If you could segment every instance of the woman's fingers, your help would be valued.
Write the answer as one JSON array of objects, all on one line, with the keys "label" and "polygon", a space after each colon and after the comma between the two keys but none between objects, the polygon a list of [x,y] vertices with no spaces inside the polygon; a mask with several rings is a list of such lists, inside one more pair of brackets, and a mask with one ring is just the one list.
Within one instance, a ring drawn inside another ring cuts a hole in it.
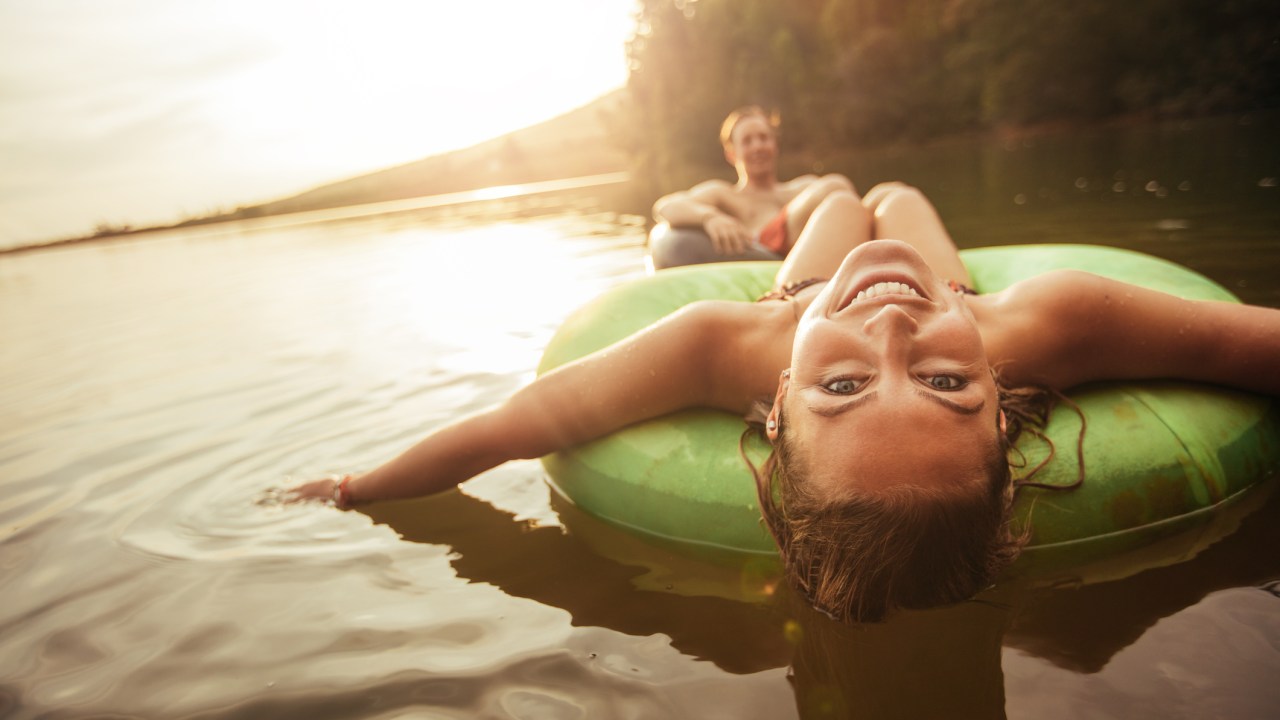
[{"label": "woman's fingers", "polygon": [[283,497],[285,503],[295,503],[316,500],[333,500],[337,481],[331,477],[299,485],[285,490]]}]

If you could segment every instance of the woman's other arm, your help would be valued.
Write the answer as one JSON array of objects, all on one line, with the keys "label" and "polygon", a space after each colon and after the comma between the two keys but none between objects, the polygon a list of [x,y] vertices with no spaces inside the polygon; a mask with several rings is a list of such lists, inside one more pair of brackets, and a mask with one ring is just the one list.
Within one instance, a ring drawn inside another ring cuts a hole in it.
[{"label": "woman's other arm", "polygon": [[[346,492],[352,503],[423,496],[444,490],[509,460],[537,457],[602,436],[632,423],[695,406],[725,407],[736,394],[729,379],[741,357],[736,351],[737,327],[745,321],[741,303],[708,302],[692,305],[613,345],[545,374],[494,408],[440,428],[390,462],[349,481]],[[335,481],[322,479],[291,490],[295,499],[333,497]]]},{"label": "woman's other arm", "polygon": [[1011,294],[1010,303],[1025,306],[1015,332],[1007,335],[1014,344],[1018,335],[1039,349],[1018,364],[1017,375],[1061,389],[1093,380],[1150,378],[1174,378],[1212,383],[1280,397],[1280,310],[1216,301],[1192,301],[1082,272],[1059,271],[1031,280],[1021,294]]}]

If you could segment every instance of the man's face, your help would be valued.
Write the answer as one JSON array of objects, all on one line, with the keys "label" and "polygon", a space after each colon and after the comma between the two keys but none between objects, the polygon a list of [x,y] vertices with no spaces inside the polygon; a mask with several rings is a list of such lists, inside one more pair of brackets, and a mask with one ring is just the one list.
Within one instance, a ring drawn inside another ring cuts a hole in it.
[{"label": "man's face", "polygon": [[739,120],[730,135],[731,145],[726,152],[726,159],[742,172],[749,176],[774,175],[775,167],[777,151],[776,136],[772,127],[764,117],[757,115],[748,115]]}]

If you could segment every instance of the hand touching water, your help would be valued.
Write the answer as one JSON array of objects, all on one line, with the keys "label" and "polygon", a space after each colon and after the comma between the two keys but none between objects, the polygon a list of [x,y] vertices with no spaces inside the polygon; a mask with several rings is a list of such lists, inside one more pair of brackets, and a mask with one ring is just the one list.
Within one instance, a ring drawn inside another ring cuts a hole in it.
[{"label": "hand touching water", "polygon": [[348,484],[353,477],[351,474],[344,476],[331,476],[321,479],[308,482],[279,491],[267,493],[271,498],[287,504],[316,501],[321,501],[333,504],[341,509],[348,509],[354,504],[348,489]]}]

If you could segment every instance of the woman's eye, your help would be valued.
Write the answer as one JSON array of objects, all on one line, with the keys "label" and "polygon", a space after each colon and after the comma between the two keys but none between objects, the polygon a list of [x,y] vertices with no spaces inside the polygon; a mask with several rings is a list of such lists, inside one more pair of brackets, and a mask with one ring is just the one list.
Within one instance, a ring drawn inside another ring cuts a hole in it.
[{"label": "woman's eye", "polygon": [[927,382],[934,388],[940,390],[958,390],[966,386],[969,383],[963,378],[952,375],[936,375],[928,378]]},{"label": "woman's eye", "polygon": [[826,383],[823,387],[826,391],[833,394],[842,395],[852,394],[858,390],[859,383],[853,379],[843,378]]}]

